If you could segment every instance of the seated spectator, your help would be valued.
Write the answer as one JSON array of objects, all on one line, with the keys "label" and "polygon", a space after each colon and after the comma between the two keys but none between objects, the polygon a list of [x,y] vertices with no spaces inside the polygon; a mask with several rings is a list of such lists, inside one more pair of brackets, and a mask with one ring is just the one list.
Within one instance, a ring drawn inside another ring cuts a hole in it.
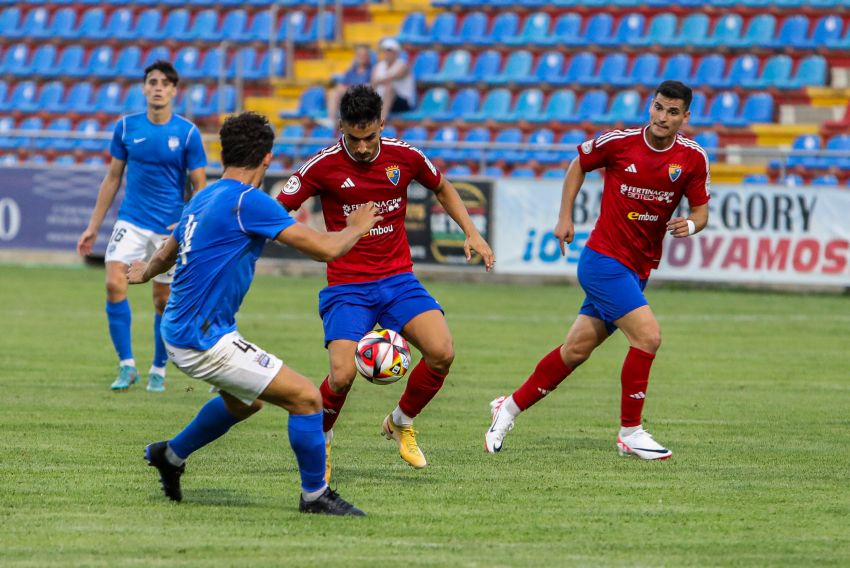
[{"label": "seated spectator", "polygon": [[356,46],[354,56],[351,67],[343,74],[333,76],[333,85],[328,93],[328,127],[337,128],[337,118],[339,102],[348,87],[370,83],[373,69],[372,53],[370,47],[361,44]]},{"label": "seated spectator", "polygon": [[416,85],[411,69],[407,62],[401,58],[401,44],[394,38],[384,38],[379,45],[381,52],[381,58],[372,71],[372,84],[383,100],[382,119],[386,119],[389,114],[410,111],[415,107]]}]

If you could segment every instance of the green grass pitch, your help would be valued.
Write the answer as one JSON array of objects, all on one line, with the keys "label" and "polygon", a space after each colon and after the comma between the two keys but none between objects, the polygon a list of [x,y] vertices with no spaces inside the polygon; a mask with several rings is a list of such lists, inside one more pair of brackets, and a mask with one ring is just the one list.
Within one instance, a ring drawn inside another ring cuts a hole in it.
[{"label": "green grass pitch", "polygon": [[[850,542],[848,329],[850,318],[847,297],[649,288],[648,297],[662,324],[663,344],[653,369],[644,425],[675,454],[662,464],[618,457],[615,448],[621,363],[627,346],[617,334],[547,399],[521,416],[498,456],[482,451],[490,399],[515,389],[542,356],[561,341],[581,301],[580,289],[568,285],[534,286],[425,282],[446,310],[458,354],[446,387],[415,423],[430,467],[414,472],[399,459],[395,445],[379,436],[380,421],[395,405],[404,385],[376,386],[358,379],[336,428],[334,481],[341,494],[370,513],[366,519],[315,518],[297,513],[298,475],[287,440],[285,411],[269,407],[190,459],[184,479],[184,503],[170,504],[161,494],[155,474],[141,459],[144,444],[174,435],[209,397],[208,389],[170,367],[165,395],[144,392],[144,380],[124,395],[108,391],[116,366],[105,323],[102,270],[0,266],[0,388],[0,566],[513,566],[850,565]],[[243,334],[319,384],[327,364],[316,307],[320,278],[258,277],[238,317]],[[131,289],[136,357],[141,371],[149,365],[152,349],[150,288]]]}]

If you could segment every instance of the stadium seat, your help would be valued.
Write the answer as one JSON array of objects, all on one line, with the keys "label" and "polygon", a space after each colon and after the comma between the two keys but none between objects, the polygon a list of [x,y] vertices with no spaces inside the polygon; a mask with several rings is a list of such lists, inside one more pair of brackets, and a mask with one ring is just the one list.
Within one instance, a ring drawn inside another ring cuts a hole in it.
[{"label": "stadium seat", "polygon": [[479,172],[479,174],[488,177],[497,178],[505,176],[504,170],[500,167],[491,165],[492,166],[488,166]]},{"label": "stadium seat", "polygon": [[213,41],[217,40],[218,11],[214,9],[206,9],[197,13],[190,24],[187,16],[187,21],[188,25],[182,25],[175,29],[174,40],[182,42],[195,41]]},{"label": "stadium seat", "polygon": [[631,90],[625,90],[617,93],[612,101],[610,109],[607,113],[602,116],[598,117],[597,122],[608,124],[622,123],[626,125],[633,125],[641,122],[644,118],[640,95],[637,91]]},{"label": "stadium seat", "polygon": [[70,88],[66,96],[65,105],[68,112],[79,114],[90,114],[97,110],[93,104],[92,100],[93,94],[93,88],[91,83],[87,82],[76,82]]},{"label": "stadium seat", "polygon": [[173,63],[176,70],[181,78],[190,79],[196,79],[201,77],[200,64],[200,55],[198,49],[193,46],[189,46],[180,49],[176,54]]},{"label": "stadium seat", "polygon": [[119,8],[111,13],[108,20],[105,28],[103,32],[103,38],[108,38],[122,40],[127,40],[132,38],[133,34],[133,14],[131,10],[127,8]]},{"label": "stadium seat", "polygon": [[613,36],[613,17],[607,13],[597,13],[590,17],[587,23],[584,33],[581,38],[583,45],[609,45],[610,38]]},{"label": "stadium seat", "polygon": [[86,68],[86,74],[92,76],[100,78],[115,76],[115,69],[113,65],[113,52],[111,47],[107,45],[103,45],[95,48],[90,54]]},{"label": "stadium seat", "polygon": [[799,63],[793,78],[786,81],[776,81],[775,86],[781,89],[800,89],[805,87],[822,86],[826,85],[827,73],[827,66],[826,59],[819,55],[812,55],[802,59]]},{"label": "stadium seat", "polygon": [[850,170],[850,135],[844,134],[840,134],[829,139],[826,144],[825,149],[831,152],[840,152],[839,155],[828,156],[824,158],[826,167],[835,167],[844,170]]},{"label": "stadium seat", "polygon": [[185,9],[178,9],[169,12],[162,29],[162,35],[158,34],[158,39],[183,37],[189,25],[189,12]]},{"label": "stadium seat", "polygon": [[777,36],[763,46],[776,49],[781,48],[804,49],[808,46],[808,35],[809,21],[807,17],[802,15],[796,15],[786,18],[782,23]]},{"label": "stadium seat", "polygon": [[690,125],[695,126],[706,126],[712,123],[706,112],[707,100],[705,94],[700,91],[694,91],[693,96],[689,110],[691,114],[689,120]]},{"label": "stadium seat", "polygon": [[737,93],[729,91],[724,91],[716,95],[709,108],[707,114],[710,124],[729,126],[737,126],[738,114],[740,103],[740,99]]},{"label": "stadium seat", "polygon": [[284,156],[290,158],[301,158],[301,151],[298,144],[295,140],[300,140],[305,137],[304,127],[300,124],[286,124],[280,133],[280,137],[287,141],[276,142],[273,148],[273,154],[277,156]]},{"label": "stadium seat", "polygon": [[687,54],[679,53],[668,58],[664,66],[663,70],[658,78],[659,81],[670,80],[677,80],[686,83],[689,81],[693,62],[692,57]]},{"label": "stadium seat", "polygon": [[668,47],[682,47],[686,46],[697,45],[705,40],[708,35],[709,19],[707,15],[703,13],[693,13],[685,18],[677,35],[669,40],[665,45]]},{"label": "stadium seat", "polygon": [[602,90],[590,90],[585,92],[583,97],[576,110],[576,120],[581,121],[601,122],[601,117],[605,114],[608,104],[608,96],[606,92]]},{"label": "stadium seat", "polygon": [[101,132],[101,128],[99,122],[94,119],[87,119],[79,122],[75,130],[76,132],[88,135],[84,138],[78,138],[75,142],[77,149],[88,152],[100,152],[108,149],[110,141],[104,138],[100,139],[93,136]]},{"label": "stadium seat", "polygon": [[[75,140],[71,138],[65,137],[52,136],[50,137],[36,139],[35,147],[39,149],[46,149],[58,151],[68,151],[73,149],[75,144]],[[44,129],[49,131],[66,133],[72,130],[70,119],[62,117],[55,119],[48,124]]]},{"label": "stadium seat", "polygon": [[143,112],[147,109],[147,104],[141,84],[135,83],[128,87],[127,90],[126,95],[122,103],[125,113],[134,113]]},{"label": "stadium seat", "polygon": [[522,91],[519,95],[513,108],[509,116],[510,121],[528,120],[533,121],[541,116],[544,101],[543,92],[537,88],[532,88]]},{"label": "stadium seat", "polygon": [[459,134],[457,128],[451,126],[447,126],[438,129],[434,134],[430,141],[442,144],[449,144],[449,146],[428,146],[428,155],[434,159],[441,159],[449,162],[454,161],[459,161],[463,159],[463,152],[454,145],[459,139]]},{"label": "stadium seat", "polygon": [[[483,145],[490,142],[491,136],[489,129],[481,127],[475,127],[467,131],[463,138],[463,142],[468,143],[475,143]],[[479,164],[484,157],[484,150],[481,146],[477,148],[462,148],[464,159],[474,161]]]},{"label": "stadium seat", "polygon": [[488,21],[487,16],[482,12],[471,12],[464,17],[457,35],[451,38],[447,38],[446,45],[451,45],[474,44],[486,36]]},{"label": "stadium seat", "polygon": [[[508,163],[516,163],[525,161],[528,153],[523,150],[499,147],[495,147],[485,151],[489,161],[504,161]],[[516,128],[508,128],[498,132],[493,141],[494,144],[509,144],[518,145],[522,143],[522,133],[520,129]]]},{"label": "stadium seat", "polygon": [[738,40],[734,41],[730,44],[732,47],[749,48],[765,46],[772,41],[775,33],[776,25],[776,18],[771,14],[758,14],[750,20],[745,32]]},{"label": "stadium seat", "polygon": [[250,22],[244,29],[241,35],[237,38],[237,41],[262,42],[268,42],[271,25],[271,17],[269,11],[261,11],[254,14],[253,18]]},{"label": "stadium seat", "polygon": [[624,16],[620,21],[613,35],[603,36],[598,39],[598,44],[610,47],[630,45],[640,38],[644,36],[645,18],[642,14],[632,13]]},{"label": "stadium seat", "polygon": [[730,72],[717,83],[713,86],[721,88],[732,88],[739,87],[757,79],[759,68],[759,61],[755,56],[747,54],[739,56],[732,61]]},{"label": "stadium seat", "polygon": [[534,79],[531,73],[531,69],[533,58],[532,54],[526,50],[519,50],[513,52],[509,55],[501,72],[496,76],[491,79],[490,83],[501,84],[519,84],[532,83]]},{"label": "stadium seat", "polygon": [[626,54],[622,53],[611,53],[604,57],[601,63],[598,74],[591,78],[591,84],[597,86],[603,86],[613,84],[615,80],[628,76],[627,72],[628,58]]},{"label": "stadium seat", "polygon": [[165,31],[162,21],[162,16],[159,10],[155,9],[147,9],[141,13],[131,34],[134,39],[150,40],[153,41],[163,39]]},{"label": "stadium seat", "polygon": [[[555,136],[552,130],[546,128],[542,128],[531,133],[528,138],[527,143],[531,145],[535,145],[545,147],[553,145],[555,141]],[[530,151],[529,159],[534,160],[541,164],[552,164],[560,161],[558,153],[552,150],[546,149],[534,149]]]},{"label": "stadium seat", "polygon": [[[789,168],[801,167],[808,169],[819,169],[824,167],[826,163],[825,159],[815,155],[798,155],[793,154],[788,156],[786,164]],[[802,151],[809,152],[818,151],[822,148],[820,136],[814,135],[803,135],[795,138],[792,143],[792,151]]]},{"label": "stadium seat", "polygon": [[397,38],[401,43],[417,45],[424,45],[430,42],[426,17],[423,12],[411,12],[406,15],[403,21]]},{"label": "stadium seat", "polygon": [[141,57],[141,50],[135,46],[125,46],[117,55],[115,65],[115,74],[119,77],[127,79],[137,79],[141,78],[141,73],[142,69],[140,65]]},{"label": "stadium seat", "polygon": [[787,187],[799,187],[804,185],[804,181],[801,175],[795,174],[787,174],[783,177],[778,182]]},{"label": "stadium seat", "polygon": [[[41,118],[37,117],[28,117],[21,121],[18,127],[19,130],[26,131],[38,131],[43,130],[43,123]],[[34,137],[30,137],[25,135],[21,137],[21,147],[34,147],[38,140]]]},{"label": "stadium seat", "polygon": [[818,176],[814,177],[811,182],[811,185],[818,187],[838,187],[839,181],[837,177],[833,174],[825,174]]},{"label": "stadium seat", "polygon": [[695,88],[706,86],[714,88],[723,86],[725,77],[725,56],[718,54],[711,54],[703,57],[698,64],[693,76],[687,83]]},{"label": "stadium seat", "polygon": [[46,8],[40,7],[31,9],[27,12],[22,25],[22,38],[43,39],[49,37],[49,27],[48,25],[49,13]]},{"label": "stadium seat", "polygon": [[505,44],[508,39],[518,35],[519,19],[516,13],[512,12],[502,12],[494,19],[492,28],[488,38],[488,44],[500,45]]},{"label": "stadium seat", "polygon": [[504,44],[513,46],[526,46],[530,45],[541,44],[538,40],[549,36],[549,30],[551,23],[551,18],[549,14],[544,12],[537,12],[529,15],[526,19],[520,33],[511,37],[505,38]]},{"label": "stadium seat", "polygon": [[25,113],[32,113],[38,111],[37,102],[37,91],[35,82],[31,81],[22,81],[15,86],[9,98],[9,110],[17,111]]},{"label": "stadium seat", "polygon": [[83,165],[88,167],[95,168],[104,168],[107,164],[102,156],[90,156],[83,161]]},{"label": "stadium seat", "polygon": [[102,84],[95,95],[94,106],[96,110],[109,114],[122,114],[124,109],[121,103],[121,97],[122,93],[121,88],[117,83],[111,82]]},{"label": "stadium seat", "polygon": [[428,42],[433,45],[439,45],[444,44],[446,39],[450,41],[456,37],[455,31],[457,27],[457,17],[455,13],[451,12],[442,12],[436,16],[429,31]]},{"label": "stadium seat", "polygon": [[60,113],[66,111],[63,102],[65,92],[64,85],[58,81],[51,81],[42,86],[38,96],[37,103],[38,108],[42,111],[50,113]]},{"label": "stadium seat", "polygon": [[158,60],[162,60],[171,61],[171,54],[169,48],[162,46],[158,46],[149,50],[146,54],[142,63],[142,68],[144,69]]},{"label": "stadium seat", "polygon": [[740,41],[743,29],[743,19],[740,14],[734,13],[728,13],[717,19],[715,26],[711,35],[697,42],[696,46],[716,48],[722,46],[733,45]]},{"label": "stadium seat", "polygon": [[404,130],[399,137],[402,140],[420,145],[423,143],[427,143],[428,139],[427,130],[421,126],[414,126]]},{"label": "stadium seat", "polygon": [[458,82],[467,83],[488,82],[497,75],[501,66],[501,54],[494,50],[488,50],[479,54],[476,60],[471,72],[468,77]]},{"label": "stadium seat", "polygon": [[449,83],[458,82],[469,75],[469,71],[471,63],[471,56],[470,52],[464,49],[460,49],[448,53],[443,62],[442,67],[438,73],[433,76],[432,80],[440,83]]},{"label": "stadium seat", "polygon": [[596,57],[593,53],[587,52],[580,52],[574,54],[572,58],[567,65],[565,72],[564,84],[586,85],[593,80],[595,73],[596,61]]},{"label": "stadium seat", "polygon": [[660,59],[658,55],[653,53],[643,53],[635,58],[631,68],[628,72],[624,72],[620,77],[612,76],[610,79],[611,84],[617,87],[639,86],[650,87],[656,86],[659,82],[658,76],[660,67]]},{"label": "stadium seat", "polygon": [[284,50],[280,48],[275,48],[271,50],[265,50],[259,64],[259,68],[260,78],[269,77],[271,73],[276,77],[281,77],[285,75],[285,67],[286,59]]},{"label": "stadium seat", "polygon": [[23,32],[20,24],[21,20],[21,11],[19,7],[15,6],[5,8],[0,15],[0,37],[9,39],[14,38],[19,38],[23,36]]},{"label": "stadium seat", "polygon": [[323,87],[318,86],[309,88],[303,91],[299,99],[298,109],[295,112],[281,113],[281,118],[323,118],[327,116],[325,91]]},{"label": "stadium seat", "polygon": [[87,9],[82,15],[77,32],[77,38],[93,39],[98,38],[102,39],[106,24],[106,16],[105,12],[101,7]]},{"label": "stadium seat", "polygon": [[564,79],[564,57],[562,53],[554,51],[543,53],[539,59],[537,66],[534,72],[534,76],[537,82],[557,85],[563,83]]},{"label": "stadium seat", "polygon": [[[243,9],[232,9],[227,11],[221,21],[220,27],[215,34],[213,41],[227,41],[236,42],[241,41],[245,36],[248,19],[248,13]],[[269,33],[268,20],[264,36],[261,36],[259,41],[265,40],[268,41]]]},{"label": "stadium seat", "polygon": [[306,142],[301,146],[302,155],[308,157],[313,155],[333,143],[334,133],[332,129],[324,126],[316,126],[306,135],[307,139],[313,139],[316,141]]},{"label": "stadium seat", "polygon": [[748,174],[742,180],[743,184],[748,185],[766,185],[771,182],[766,174]]},{"label": "stadium seat", "polygon": [[0,149],[7,150],[14,149],[18,147],[20,140],[18,137],[14,137],[8,134],[9,131],[16,129],[14,120],[10,117],[4,116],[0,118]]},{"label": "stadium seat", "polygon": [[818,20],[812,33],[809,43],[810,47],[825,47],[840,40],[843,26],[843,22],[841,18],[835,15],[829,15],[823,17]]},{"label": "stadium seat", "polygon": [[245,47],[238,50],[233,56],[227,68],[226,75],[230,80],[238,76],[244,79],[257,79],[263,77],[258,68],[258,61],[256,49],[253,47]]},{"label": "stadium seat", "polygon": [[477,112],[480,102],[480,94],[478,90],[473,88],[467,88],[459,91],[452,100],[446,112],[442,113],[438,113],[431,118],[438,121],[462,120],[469,115]]},{"label": "stadium seat", "polygon": [[84,64],[84,51],[81,45],[68,45],[60,54],[58,60],[55,66],[55,75],[67,77],[84,77],[86,73],[86,68]]},{"label": "stadium seat", "polygon": [[566,46],[570,47],[582,45],[582,39],[581,32],[582,20],[581,16],[575,13],[565,13],[558,17],[555,23],[551,34],[538,40],[541,45],[556,46]]},{"label": "stadium seat", "polygon": [[531,168],[525,167],[518,168],[514,168],[510,173],[510,177],[515,178],[532,178],[536,177],[535,171]]},{"label": "stadium seat", "polygon": [[28,76],[32,74],[32,70],[29,61],[29,47],[25,44],[15,44],[8,49],[0,66],[0,73],[17,76]]},{"label": "stadium seat", "polygon": [[489,91],[483,101],[479,111],[466,117],[466,120],[470,122],[480,122],[491,118],[497,120],[502,117],[507,117],[510,110],[511,98],[511,94],[509,90],[504,88],[498,88]]},{"label": "stadium seat", "polygon": [[565,175],[565,170],[562,168],[547,168],[543,173],[541,177],[545,179],[563,179]]},{"label": "stadium seat", "polygon": [[32,75],[46,77],[55,76],[55,69],[56,47],[52,44],[45,44],[38,47],[35,51],[31,62],[29,66]]},{"label": "stadium seat", "polygon": [[710,161],[714,162],[717,158],[717,151],[719,148],[719,137],[717,133],[713,131],[702,131],[694,136],[693,138],[706,152]]},{"label": "stadium seat", "polygon": [[464,164],[454,164],[445,169],[445,175],[453,177],[464,177],[472,175],[472,171],[470,167]]},{"label": "stadium seat", "polygon": [[313,16],[309,23],[303,26],[300,30],[296,29],[293,40],[299,44],[305,44],[314,43],[318,41],[327,41],[333,39],[335,32],[335,16],[333,12],[327,11],[320,11]]},{"label": "stadium seat", "polygon": [[827,38],[825,43],[825,47],[831,50],[845,50],[850,49],[850,25],[848,25],[846,30],[843,36],[836,38]]},{"label": "stadium seat", "polygon": [[754,79],[745,79],[741,85],[748,89],[763,89],[776,86],[781,83],[789,84],[791,75],[792,63],[792,59],[788,56],[783,54],[773,56],[767,60],[763,68],[759,77]]},{"label": "stadium seat", "polygon": [[436,116],[447,114],[450,100],[447,89],[440,87],[436,88],[432,88],[425,92],[416,109],[397,115],[403,120],[417,121]]},{"label": "stadium seat", "polygon": [[557,123],[574,121],[575,117],[575,93],[571,90],[562,89],[554,92],[550,95],[541,113],[530,120],[533,122],[545,122],[549,121]]},{"label": "stadium seat", "polygon": [[72,8],[62,8],[55,13],[49,29],[50,37],[64,39],[73,39],[76,37],[75,33],[77,14],[76,10]]},{"label": "stadium seat", "polygon": [[423,50],[416,55],[411,67],[412,74],[419,80],[425,80],[426,77],[433,77],[438,72],[439,64],[439,56],[437,52],[433,50]]},{"label": "stadium seat", "polygon": [[630,45],[637,46],[646,46],[667,45],[675,35],[677,23],[676,15],[668,13],[663,13],[655,15],[650,22],[648,31],[645,36],[630,37],[628,41]]},{"label": "stadium seat", "polygon": [[745,102],[740,115],[734,115],[726,117],[723,122],[724,126],[737,127],[741,127],[748,126],[755,123],[773,123],[774,98],[768,93],[756,93],[749,96]]}]

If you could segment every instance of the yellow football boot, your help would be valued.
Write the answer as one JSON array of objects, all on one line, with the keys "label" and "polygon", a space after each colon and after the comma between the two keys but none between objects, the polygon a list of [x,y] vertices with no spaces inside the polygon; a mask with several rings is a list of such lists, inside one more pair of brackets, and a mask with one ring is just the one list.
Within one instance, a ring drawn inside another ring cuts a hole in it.
[{"label": "yellow football boot", "polygon": [[427,463],[425,457],[417,444],[415,432],[412,426],[401,426],[394,423],[392,419],[392,415],[388,415],[383,422],[382,427],[382,433],[388,439],[393,439],[399,444],[399,451],[401,458],[414,468],[419,469],[426,467]]}]

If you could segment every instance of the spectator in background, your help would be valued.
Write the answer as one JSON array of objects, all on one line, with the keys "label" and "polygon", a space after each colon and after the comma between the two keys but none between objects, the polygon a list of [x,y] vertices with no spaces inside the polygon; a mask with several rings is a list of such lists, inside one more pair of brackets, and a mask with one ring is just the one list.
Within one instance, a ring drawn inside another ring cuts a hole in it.
[{"label": "spectator in background", "polygon": [[373,55],[369,46],[361,44],[355,47],[355,52],[352,64],[345,73],[333,77],[333,87],[329,90],[327,105],[329,126],[337,129],[339,102],[348,87],[370,83],[372,78],[373,64]]},{"label": "spectator in background", "polygon": [[383,105],[381,117],[384,121],[390,113],[398,113],[413,110],[415,105],[416,85],[410,66],[401,57],[401,46],[395,38],[388,37],[380,41],[381,58],[372,71],[372,84],[383,101]]}]

